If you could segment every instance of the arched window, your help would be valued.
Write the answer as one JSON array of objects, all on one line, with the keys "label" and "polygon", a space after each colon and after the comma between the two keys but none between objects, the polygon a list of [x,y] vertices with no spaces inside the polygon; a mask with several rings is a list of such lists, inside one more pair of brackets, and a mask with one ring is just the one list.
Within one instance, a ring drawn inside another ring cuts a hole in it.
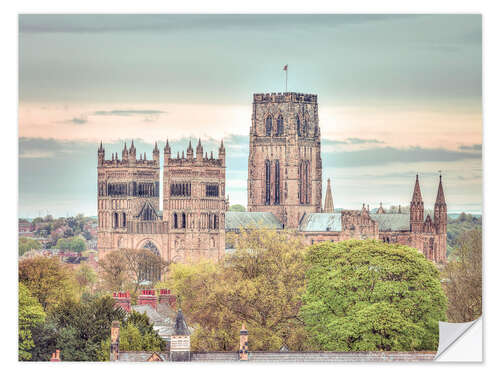
[{"label": "arched window", "polygon": [[176,229],[178,228],[178,218],[177,213],[174,213],[173,216],[173,228]]},{"label": "arched window", "polygon": [[298,136],[301,136],[301,125],[299,116],[297,114],[296,118],[297,132]]},{"label": "arched window", "polygon": [[119,221],[118,214],[116,211],[113,215],[113,227],[116,228],[118,227]]},{"label": "arched window", "polygon": [[266,136],[271,136],[272,128],[272,117],[269,115],[266,119],[265,123],[266,129]]},{"label": "arched window", "polygon": [[306,161],[305,164],[305,172],[304,176],[305,180],[304,186],[305,194],[305,203],[308,204],[310,203],[310,185],[309,181],[310,177],[310,165],[309,161]]},{"label": "arched window", "polygon": [[184,213],[182,213],[182,228],[186,228],[186,214]]},{"label": "arched window", "polygon": [[270,203],[270,193],[271,191],[270,186],[271,168],[270,161],[266,159],[265,164],[265,205],[269,205]]},{"label": "arched window", "polygon": [[308,127],[308,123],[307,119],[305,119],[303,125],[303,129],[302,134],[305,136],[307,136],[309,131]]},{"label": "arched window", "polygon": [[122,213],[122,226],[125,227],[126,227],[126,213]]},{"label": "arched window", "polygon": [[[139,268],[139,280],[144,281],[151,281],[149,282],[159,281],[161,278],[161,271],[159,261],[154,259],[154,257],[146,256],[140,261]],[[151,251],[155,256],[160,257],[160,253],[158,249],[154,243],[148,240],[141,248]]]},{"label": "arched window", "polygon": [[277,120],[277,124],[276,135],[278,136],[282,136],[284,131],[283,122],[283,116],[281,115],[279,115]]},{"label": "arched window", "polygon": [[275,204],[279,204],[280,202],[280,167],[279,160],[275,160],[275,197],[274,202]]},{"label": "arched window", "polygon": [[299,191],[299,200],[300,204],[303,204],[304,202],[303,182],[304,178],[304,165],[303,161],[301,161],[299,167],[299,179],[298,183]]}]

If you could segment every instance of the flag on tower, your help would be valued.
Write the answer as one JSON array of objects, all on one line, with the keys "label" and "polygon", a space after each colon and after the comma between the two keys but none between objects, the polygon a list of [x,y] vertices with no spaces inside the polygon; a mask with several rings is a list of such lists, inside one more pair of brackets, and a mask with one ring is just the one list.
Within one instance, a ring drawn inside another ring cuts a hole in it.
[{"label": "flag on tower", "polygon": [[283,69],[285,71],[289,70],[288,69],[288,64],[286,64]]}]

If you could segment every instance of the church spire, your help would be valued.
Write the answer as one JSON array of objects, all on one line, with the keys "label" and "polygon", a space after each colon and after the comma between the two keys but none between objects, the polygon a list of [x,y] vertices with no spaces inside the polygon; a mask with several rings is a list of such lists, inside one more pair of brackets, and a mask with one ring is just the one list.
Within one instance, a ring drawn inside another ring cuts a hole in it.
[{"label": "church spire", "polygon": [[417,173],[415,183],[413,195],[412,202],[423,202],[419,183],[419,178]]},{"label": "church spire", "polygon": [[333,213],[334,211],[333,198],[331,189],[331,185],[330,178],[328,178],[327,183],[327,187],[325,199],[324,208],[323,212],[328,213]]},{"label": "church spire", "polygon": [[438,191],[436,199],[436,204],[446,204],[444,194],[442,183],[442,175],[440,174],[439,178],[439,182]]}]

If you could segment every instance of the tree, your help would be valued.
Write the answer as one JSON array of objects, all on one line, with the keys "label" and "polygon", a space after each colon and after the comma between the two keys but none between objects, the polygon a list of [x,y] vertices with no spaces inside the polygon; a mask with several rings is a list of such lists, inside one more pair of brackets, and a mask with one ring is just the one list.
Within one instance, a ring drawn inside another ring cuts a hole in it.
[{"label": "tree", "polygon": [[37,326],[42,324],[45,320],[46,315],[42,307],[36,298],[32,296],[28,288],[23,283],[19,283],[19,306],[18,319],[19,325],[18,329],[19,335],[19,360],[28,360],[32,358],[30,351],[35,345],[33,339],[32,330]]},{"label": "tree", "polygon": [[212,263],[208,261],[190,264],[176,264],[172,265],[167,283],[180,298],[180,303],[189,323],[196,327],[192,340],[192,349],[201,351],[212,350],[232,351],[238,349],[237,337],[241,324],[245,323],[252,334],[250,350],[278,350],[284,345],[293,350],[305,350],[305,331],[299,317],[300,295],[305,286],[304,263],[305,247],[300,238],[289,232],[252,228],[241,231],[237,236],[235,253],[226,257],[225,263]]},{"label": "tree", "polygon": [[97,275],[93,268],[86,263],[82,263],[75,271],[75,278],[80,288],[80,293],[87,291],[92,291],[95,284],[97,280]]},{"label": "tree", "polygon": [[75,252],[81,252],[85,250],[86,250],[86,243],[84,239],[78,236],[73,236],[75,237],[65,238],[60,238],[57,240],[56,247],[61,250],[67,250]]},{"label": "tree", "polygon": [[76,282],[69,267],[61,262],[58,258],[39,257],[19,260],[19,281],[26,285],[28,288],[41,304],[45,311],[52,307],[56,306],[66,299],[76,299],[78,294]]},{"label": "tree", "polygon": [[56,347],[61,350],[61,359],[67,361],[96,361],[100,359],[101,351],[101,343],[109,338],[111,325],[112,321],[117,320],[123,322],[125,318],[125,311],[115,307],[115,301],[109,296],[103,297],[92,297],[87,300],[83,300],[78,302],[72,301],[66,301],[53,310],[50,315],[50,321],[54,323],[57,329]]},{"label": "tree", "polygon": [[100,257],[98,263],[99,275],[104,285],[103,284],[105,290],[114,291],[120,291],[125,289],[125,287],[129,281],[128,268],[127,262],[122,252],[118,250],[113,250],[115,251],[108,252],[102,257]]},{"label": "tree", "polygon": [[415,249],[400,244],[386,244],[373,240],[351,240],[335,243],[324,242],[310,247],[307,256],[307,286],[301,311],[311,343],[316,349],[336,351],[403,350],[436,350],[438,343],[438,322],[446,320],[446,298],[440,284],[439,273],[435,266]]},{"label": "tree", "polygon": [[467,322],[477,319],[482,313],[482,229],[473,229],[462,234],[457,241],[457,247],[452,251],[449,261],[443,270],[444,286],[449,302],[448,309],[448,319],[452,322]]},{"label": "tree", "polygon": [[23,255],[27,252],[33,250],[38,250],[43,248],[43,247],[40,242],[31,238],[24,237],[20,237],[19,240],[19,256]]},{"label": "tree", "polygon": [[134,284],[134,293],[136,292],[139,286],[142,281],[150,281],[152,282],[160,279],[162,274],[167,270],[168,263],[148,249],[123,249],[119,250],[125,259],[127,266],[127,272]]},{"label": "tree", "polygon": [[235,204],[230,206],[228,211],[235,212],[245,212],[246,210],[245,206],[239,204]]},{"label": "tree", "polygon": [[[146,314],[142,314],[132,311],[127,317],[125,322],[120,329],[119,351],[164,351],[166,346],[165,342],[154,329]],[[105,361],[109,360],[110,339],[109,337],[101,343],[101,353],[99,357],[100,360]]]}]

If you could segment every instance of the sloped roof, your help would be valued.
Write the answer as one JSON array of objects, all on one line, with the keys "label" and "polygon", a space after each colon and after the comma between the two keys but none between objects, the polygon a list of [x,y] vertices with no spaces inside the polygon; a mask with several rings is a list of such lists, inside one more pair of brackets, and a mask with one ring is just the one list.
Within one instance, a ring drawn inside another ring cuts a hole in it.
[{"label": "sloped roof", "polygon": [[127,362],[145,362],[149,360],[153,356],[156,354],[162,361],[168,361],[168,353],[157,352],[135,351],[120,351],[118,355],[118,361]]},{"label": "sloped roof", "polygon": [[299,226],[299,231],[310,232],[318,232],[329,231],[338,232],[342,230],[341,213],[310,213],[305,215]]},{"label": "sloped roof", "polygon": [[243,228],[251,226],[263,227],[271,229],[281,229],[284,227],[281,223],[272,213],[266,212],[226,212],[225,223],[225,230],[239,230],[242,226]]},{"label": "sloped roof", "polygon": [[393,213],[387,213],[385,214],[370,214],[370,217],[374,220],[379,224],[379,231],[395,231],[410,230],[410,213],[403,214]]}]

